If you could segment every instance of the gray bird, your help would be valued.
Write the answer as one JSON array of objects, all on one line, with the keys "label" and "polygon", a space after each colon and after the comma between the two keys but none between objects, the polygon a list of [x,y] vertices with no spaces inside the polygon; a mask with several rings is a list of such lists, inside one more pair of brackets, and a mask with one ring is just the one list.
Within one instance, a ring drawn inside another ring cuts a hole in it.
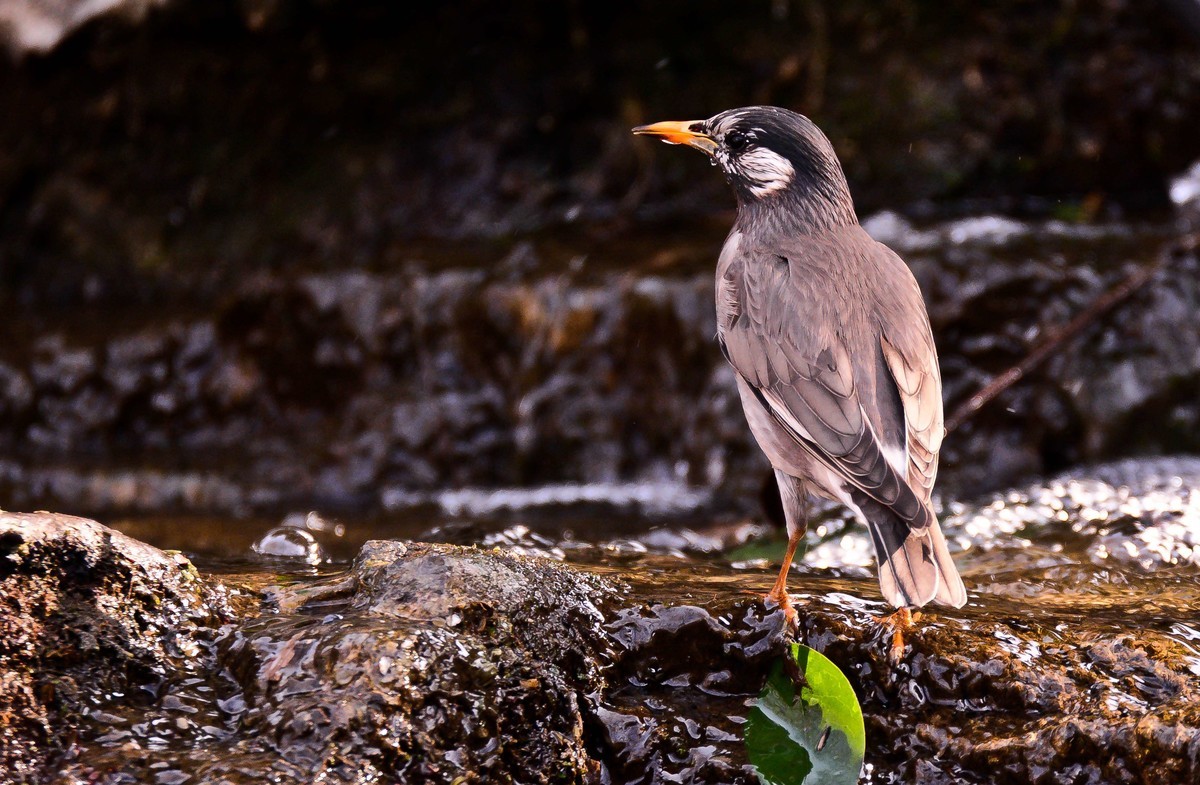
[{"label": "gray bird", "polygon": [[634,128],[633,132],[700,149],[722,170],[737,197],[738,215],[719,257],[716,274],[717,341],[736,372],[740,396],[751,431],[774,468],[790,537],[782,569],[768,597],[795,619],[785,586],[793,554],[807,527],[806,500],[810,491],[846,504],[866,523],[876,553],[882,594],[901,614],[900,624],[911,621],[910,609],[932,602],[960,608],[967,596],[930,503],[944,430],[939,367],[928,317],[917,283],[905,263],[893,251],[872,239],[859,225],[843,170],[828,139],[808,118],[783,108],[760,106],[729,110],[702,121],[665,122]]}]

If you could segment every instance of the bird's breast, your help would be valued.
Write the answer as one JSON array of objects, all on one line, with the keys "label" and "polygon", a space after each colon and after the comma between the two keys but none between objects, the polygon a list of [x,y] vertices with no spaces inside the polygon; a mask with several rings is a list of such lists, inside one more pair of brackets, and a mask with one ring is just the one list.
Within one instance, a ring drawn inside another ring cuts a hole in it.
[{"label": "bird's breast", "polygon": [[735,326],[741,312],[739,300],[739,291],[740,279],[739,268],[737,264],[742,237],[742,233],[735,228],[726,239],[718,260],[715,279],[715,292],[718,335],[723,336],[725,332]]}]

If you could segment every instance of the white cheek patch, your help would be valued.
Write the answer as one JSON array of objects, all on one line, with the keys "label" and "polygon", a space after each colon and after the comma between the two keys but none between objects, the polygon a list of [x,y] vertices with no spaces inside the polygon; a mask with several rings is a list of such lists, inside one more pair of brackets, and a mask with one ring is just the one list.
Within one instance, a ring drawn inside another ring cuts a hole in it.
[{"label": "white cheek patch", "polygon": [[751,183],[749,189],[756,197],[762,197],[787,188],[791,183],[795,174],[794,167],[788,159],[769,149],[762,147],[757,147],[736,159],[734,165],[743,177]]}]

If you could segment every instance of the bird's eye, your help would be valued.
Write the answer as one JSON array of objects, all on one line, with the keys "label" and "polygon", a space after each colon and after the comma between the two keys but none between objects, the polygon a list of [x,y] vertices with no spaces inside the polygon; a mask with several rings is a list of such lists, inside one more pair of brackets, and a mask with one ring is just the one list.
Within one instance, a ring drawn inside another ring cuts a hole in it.
[{"label": "bird's eye", "polygon": [[732,130],[725,137],[725,146],[732,152],[739,153],[747,148],[750,142],[750,136],[742,131]]}]

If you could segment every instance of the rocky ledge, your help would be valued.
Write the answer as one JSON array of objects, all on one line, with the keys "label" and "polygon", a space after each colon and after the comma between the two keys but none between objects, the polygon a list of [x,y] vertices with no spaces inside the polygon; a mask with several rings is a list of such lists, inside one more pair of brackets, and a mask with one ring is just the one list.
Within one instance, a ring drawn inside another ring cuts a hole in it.
[{"label": "rocky ledge", "polygon": [[237,617],[224,587],[201,578],[189,560],[177,553],[165,553],[89,520],[51,513],[20,514],[0,512],[0,770],[7,782],[40,782],[59,762],[86,750],[117,705],[144,711],[155,704],[159,686],[169,680],[202,674],[210,667],[209,648],[219,626]]},{"label": "rocky ledge", "polygon": [[[755,782],[742,746],[741,725],[785,639],[782,618],[751,596],[762,575],[705,570],[659,578],[675,562],[647,560],[629,571],[566,563],[494,549],[384,541],[367,542],[349,570],[320,576],[200,575],[183,556],[160,552],[91,521],[42,513],[0,515],[0,756],[7,782],[330,782]],[[1200,774],[1200,657],[1161,631],[1153,609],[1112,631],[1060,609],[1029,615],[1011,598],[977,592],[967,609],[924,617],[898,663],[889,659],[890,638],[871,618],[882,606],[837,590],[835,579],[807,578],[799,635],[842,667],[859,693],[868,725],[867,778],[870,782],[975,783],[1127,783],[1195,781]]]}]

